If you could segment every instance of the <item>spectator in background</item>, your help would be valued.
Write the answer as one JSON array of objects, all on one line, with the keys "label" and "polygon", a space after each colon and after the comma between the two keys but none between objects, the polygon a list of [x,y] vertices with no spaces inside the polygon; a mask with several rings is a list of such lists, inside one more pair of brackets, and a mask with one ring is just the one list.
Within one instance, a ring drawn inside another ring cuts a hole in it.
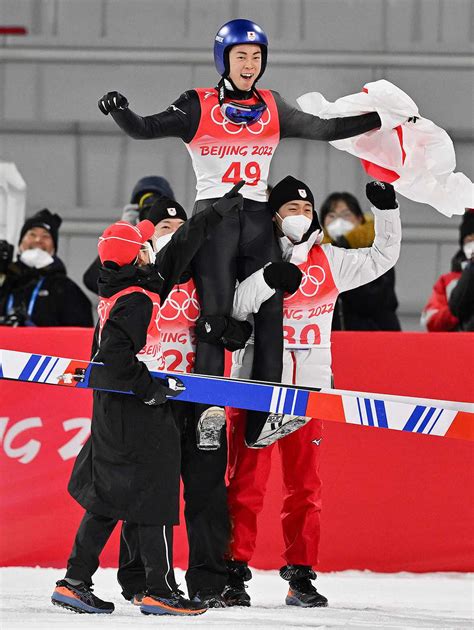
[{"label": "spectator in background", "polygon": [[[145,176],[136,183],[132,192],[130,203],[123,208],[121,220],[135,225],[139,221],[145,219],[150,208],[157,199],[163,197],[174,199],[174,193],[169,183],[164,177],[158,176]],[[86,287],[95,294],[98,294],[98,288],[97,284],[99,276],[100,262],[98,256],[83,274],[83,281]]]},{"label": "spectator in background", "polygon": [[91,303],[78,286],[67,276],[64,264],[56,255],[58,244],[58,232],[62,221],[58,214],[53,214],[47,209],[43,209],[24,222],[20,235],[18,260],[8,265],[0,291],[0,324],[10,326],[68,326],[91,327],[93,324]]},{"label": "spectator in background", "polygon": [[451,272],[441,275],[433,287],[431,295],[422,313],[421,323],[429,332],[464,331],[474,331],[474,209],[467,209],[460,227],[459,250],[452,259]]},{"label": "spectator in background", "polygon": [[[400,331],[401,327],[396,312],[398,302],[395,292],[395,272],[392,268],[372,282],[346,292],[338,297],[332,326],[332,330],[383,330]],[[321,222],[325,235],[323,243],[328,243],[348,249],[371,247],[375,238],[374,219],[371,213],[364,214],[356,198],[348,192],[334,192],[327,197],[320,209]]]}]

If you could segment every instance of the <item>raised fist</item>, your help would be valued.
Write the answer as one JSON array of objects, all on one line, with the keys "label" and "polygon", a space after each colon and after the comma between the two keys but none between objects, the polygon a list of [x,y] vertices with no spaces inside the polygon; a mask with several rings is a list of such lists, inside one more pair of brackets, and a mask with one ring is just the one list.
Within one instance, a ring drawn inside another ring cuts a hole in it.
[{"label": "raised fist", "polygon": [[116,91],[112,91],[104,95],[98,102],[98,106],[101,112],[106,115],[114,111],[123,110],[127,109],[129,104],[125,96]]},{"label": "raised fist", "polygon": [[388,209],[394,209],[398,207],[397,201],[394,188],[391,184],[378,181],[371,181],[366,186],[366,194],[367,198],[375,208],[383,210]]}]

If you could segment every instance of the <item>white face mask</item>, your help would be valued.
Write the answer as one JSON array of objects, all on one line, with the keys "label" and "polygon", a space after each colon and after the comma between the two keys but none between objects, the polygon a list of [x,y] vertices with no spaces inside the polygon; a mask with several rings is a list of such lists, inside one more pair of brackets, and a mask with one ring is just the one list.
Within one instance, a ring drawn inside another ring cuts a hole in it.
[{"label": "white face mask", "polygon": [[337,218],[326,227],[326,230],[333,241],[351,231],[355,227],[353,223],[345,219],[341,218]]},{"label": "white face mask", "polygon": [[154,265],[156,257],[156,253],[153,248],[151,244],[147,241],[144,245],[145,249],[146,249],[148,254],[149,260],[148,264]]},{"label": "white face mask", "polygon": [[474,241],[471,241],[463,245],[463,251],[465,255],[467,260],[470,260],[471,258],[474,254]]},{"label": "white face mask", "polygon": [[281,230],[293,243],[297,243],[301,241],[304,235],[310,228],[312,220],[302,215],[288,216],[283,219],[277,212],[277,216],[282,219]]},{"label": "white face mask", "polygon": [[34,248],[32,249],[28,249],[22,252],[19,257],[22,262],[29,267],[39,269],[46,267],[54,262],[54,258],[49,254],[45,251],[39,248]]},{"label": "white face mask", "polygon": [[154,249],[155,253],[157,253],[170,242],[173,235],[174,234],[167,234],[154,239]]}]

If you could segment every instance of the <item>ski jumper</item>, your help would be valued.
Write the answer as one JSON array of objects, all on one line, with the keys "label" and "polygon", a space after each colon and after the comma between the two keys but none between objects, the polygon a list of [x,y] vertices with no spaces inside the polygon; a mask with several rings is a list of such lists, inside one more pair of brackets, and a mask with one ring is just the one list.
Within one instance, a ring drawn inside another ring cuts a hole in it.
[{"label": "ski jumper", "polygon": [[[283,382],[314,387],[331,387],[331,325],[335,302],[339,293],[362,285],[375,279],[394,265],[400,253],[401,229],[398,210],[379,210],[372,208],[375,215],[376,238],[371,248],[349,250],[315,243],[316,234],[303,243],[294,245],[285,237],[280,239],[284,259],[297,265],[304,275],[298,292],[284,297],[284,323],[285,347],[283,359]],[[313,566],[317,564],[320,533],[321,487],[319,467],[322,432],[322,420],[314,419],[302,428],[278,441],[283,476],[284,494],[281,515],[285,549],[283,556],[286,564]],[[257,532],[257,517],[262,508],[271,464],[271,453],[276,444],[260,449],[250,449],[245,446],[243,428],[244,411],[230,408],[231,429],[230,433],[228,497],[232,528],[230,555],[235,560],[249,562],[253,555]],[[247,318],[274,290],[267,286],[261,269],[238,287],[234,304],[234,316],[238,319]],[[252,364],[253,345],[249,344],[244,350],[233,353],[232,377],[247,378]]]},{"label": "ski jumper", "polygon": [[[223,118],[219,108],[216,87],[186,91],[166,111],[142,118],[129,109],[115,111],[111,114],[117,124],[129,135],[135,138],[179,137],[184,141],[191,155],[197,178],[197,194],[194,214],[199,212],[242,178],[248,183],[241,189],[245,205],[236,217],[226,217],[210,239],[206,241],[193,262],[193,273],[203,314],[231,315],[236,280],[243,280],[268,262],[280,260],[281,255],[274,235],[272,217],[267,207],[265,194],[270,163],[280,139],[294,137],[321,140],[336,140],[367,132],[381,125],[378,114],[372,113],[359,116],[324,120],[296,109],[285,102],[278,93],[267,90],[260,91],[267,105],[261,120],[250,126],[231,123]],[[258,359],[253,367],[252,378],[280,382],[282,367],[282,295],[277,292],[262,307],[255,317],[255,354]],[[224,348],[198,342],[195,369],[197,373],[222,375],[224,371]],[[255,100],[252,92],[227,91],[229,99],[250,103]],[[262,422],[262,414],[250,411],[248,419],[257,423]]]}]

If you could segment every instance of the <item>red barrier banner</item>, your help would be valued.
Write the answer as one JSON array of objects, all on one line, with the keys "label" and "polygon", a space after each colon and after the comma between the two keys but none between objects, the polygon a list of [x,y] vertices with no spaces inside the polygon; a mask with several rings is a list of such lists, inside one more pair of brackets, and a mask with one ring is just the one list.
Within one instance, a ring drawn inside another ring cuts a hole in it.
[{"label": "red barrier banner", "polygon": [[[474,504],[473,445],[456,440],[326,422],[322,446],[323,509],[320,570],[369,569],[376,571],[474,571]],[[64,567],[83,511],[67,493],[67,484],[74,459],[90,432],[91,392],[64,389],[46,385],[0,381],[0,523],[0,565]],[[470,401],[474,391],[474,372],[472,368],[474,334],[375,333],[335,333],[333,347],[335,382],[337,388],[451,400]],[[82,329],[0,329],[0,348],[88,359],[93,331]],[[252,566],[269,569],[281,566],[282,539],[280,531],[281,473],[276,449],[264,509],[259,520],[259,536]],[[184,525],[178,526],[175,539],[175,566],[187,567],[187,549]],[[117,531],[102,555],[102,566],[117,566]]]}]

